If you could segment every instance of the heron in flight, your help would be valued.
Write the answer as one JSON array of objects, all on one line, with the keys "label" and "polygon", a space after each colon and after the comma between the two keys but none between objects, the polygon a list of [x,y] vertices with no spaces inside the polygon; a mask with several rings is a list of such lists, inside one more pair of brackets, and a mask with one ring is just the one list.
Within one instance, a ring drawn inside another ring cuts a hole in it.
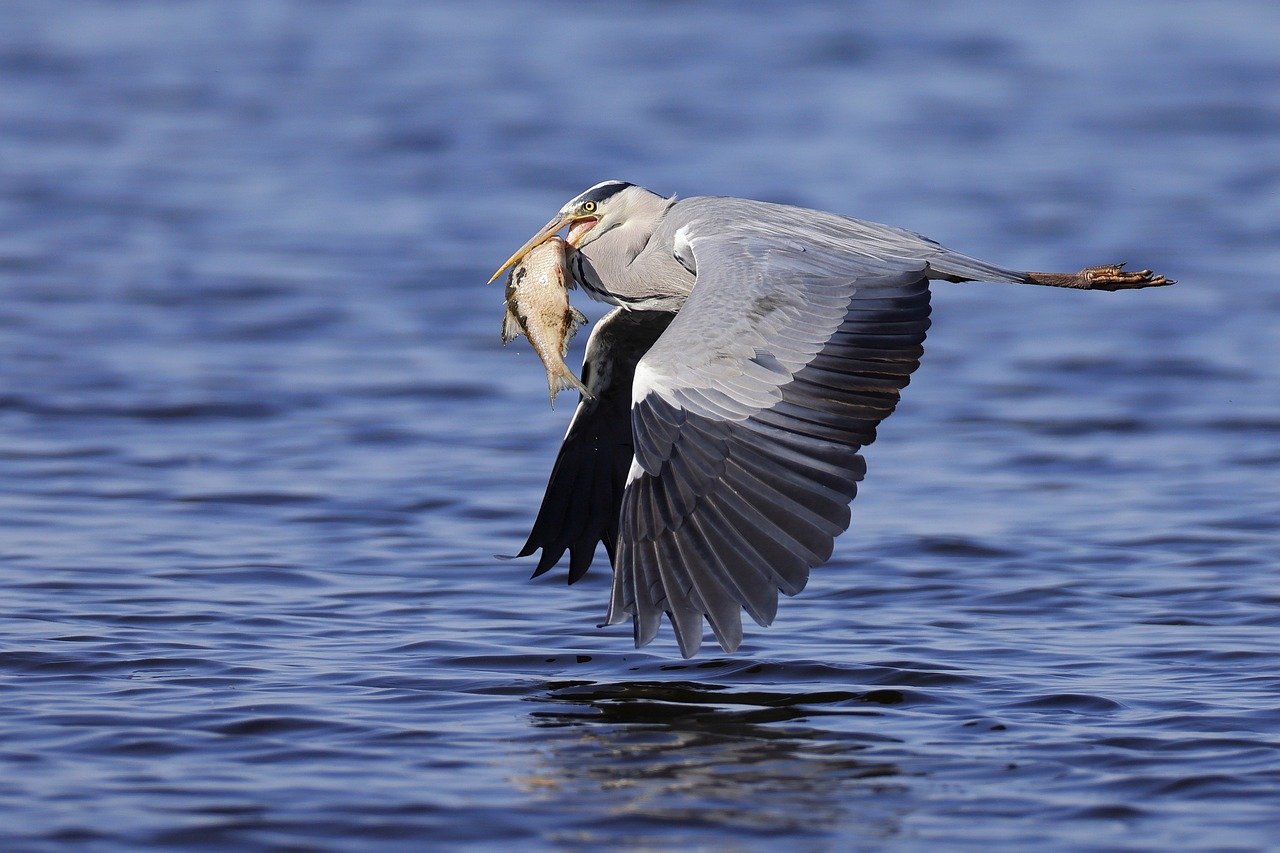
[{"label": "heron in flight", "polygon": [[652,641],[666,612],[684,658],[694,656],[702,642],[704,616],[725,652],[732,653],[742,640],[741,611],[765,627],[775,618],[779,591],[793,596],[805,587],[810,569],[826,562],[850,520],[849,504],[866,469],[860,449],[874,440],[877,426],[893,411],[922,354],[930,312],[930,281],[989,281],[1111,291],[1173,284],[1163,276],[1107,264],[1068,274],[1015,271],[967,256],[907,230],[798,207],[727,197],[668,198],[624,181],[602,181],[571,200],[496,272],[493,279],[567,225],[571,274],[592,298],[618,306],[597,324],[587,344],[581,377],[590,394],[581,398],[558,454],[534,525],[519,557],[542,550],[534,577],[551,569],[569,551],[568,581],[583,577],[602,541],[613,567],[612,586],[604,626],[632,618],[636,647]]}]

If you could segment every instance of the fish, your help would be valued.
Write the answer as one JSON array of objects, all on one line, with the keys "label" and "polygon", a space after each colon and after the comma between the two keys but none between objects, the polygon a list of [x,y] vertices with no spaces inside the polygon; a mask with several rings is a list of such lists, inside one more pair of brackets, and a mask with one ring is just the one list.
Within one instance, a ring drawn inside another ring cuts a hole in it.
[{"label": "fish", "polygon": [[550,403],[553,410],[557,394],[562,390],[575,389],[586,398],[592,397],[585,386],[564,362],[569,340],[588,320],[581,312],[569,305],[567,292],[573,281],[567,272],[566,253],[568,243],[557,235],[540,244],[524,256],[508,274],[505,293],[506,302],[501,334],[504,345],[522,334],[526,336],[542,362],[547,374]]}]

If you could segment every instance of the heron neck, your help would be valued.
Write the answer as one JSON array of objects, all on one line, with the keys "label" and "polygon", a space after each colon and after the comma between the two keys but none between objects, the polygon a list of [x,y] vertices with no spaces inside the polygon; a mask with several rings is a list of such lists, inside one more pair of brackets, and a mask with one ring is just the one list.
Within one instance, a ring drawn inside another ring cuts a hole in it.
[{"label": "heron neck", "polygon": [[597,292],[592,292],[593,297],[629,307],[665,307],[650,302],[676,303],[672,310],[686,297],[692,286],[692,277],[674,258],[669,241],[664,241],[658,227],[664,215],[676,199],[653,194],[637,201],[626,222],[602,235],[579,250],[588,263],[586,274]]}]

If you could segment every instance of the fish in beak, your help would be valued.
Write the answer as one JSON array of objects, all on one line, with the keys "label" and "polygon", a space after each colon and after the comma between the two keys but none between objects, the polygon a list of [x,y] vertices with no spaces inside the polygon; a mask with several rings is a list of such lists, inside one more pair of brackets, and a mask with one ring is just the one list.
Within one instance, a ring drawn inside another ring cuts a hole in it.
[{"label": "fish in beak", "polygon": [[576,249],[582,238],[599,222],[596,217],[559,213],[522,246],[493,274],[488,283],[492,283],[510,268],[519,262],[532,250],[555,235],[568,224],[569,230],[566,240],[569,248]]}]

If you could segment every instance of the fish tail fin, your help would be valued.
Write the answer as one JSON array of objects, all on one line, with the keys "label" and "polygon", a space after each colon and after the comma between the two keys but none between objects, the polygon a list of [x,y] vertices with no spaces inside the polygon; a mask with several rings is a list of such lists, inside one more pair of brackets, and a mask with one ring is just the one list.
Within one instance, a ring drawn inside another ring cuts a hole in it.
[{"label": "fish tail fin", "polygon": [[560,391],[574,389],[588,399],[592,398],[586,387],[566,365],[561,364],[559,370],[554,372],[548,371],[548,382],[550,403],[553,410],[556,397]]}]

